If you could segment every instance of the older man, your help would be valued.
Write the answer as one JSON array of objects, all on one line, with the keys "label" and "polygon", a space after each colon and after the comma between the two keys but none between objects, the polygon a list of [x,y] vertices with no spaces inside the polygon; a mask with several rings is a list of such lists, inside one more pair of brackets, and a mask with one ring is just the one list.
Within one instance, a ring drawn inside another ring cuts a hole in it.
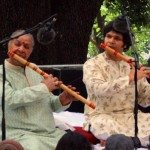
[{"label": "older man", "polygon": [[[50,75],[47,77],[43,78],[29,67],[25,67],[19,62],[10,56],[9,58],[5,60],[6,73],[6,77],[5,90],[6,91],[5,98],[6,108],[5,106],[6,118],[6,133],[7,139],[12,139],[17,141],[21,143],[25,150],[51,150],[55,149],[57,142],[62,136],[65,132],[55,128],[54,118],[52,112],[55,111],[59,111],[64,110],[69,107],[69,103],[71,103],[73,97],[67,93],[63,92],[58,96],[53,95],[52,91],[58,88],[58,85],[62,83],[57,78]],[[32,34],[25,34],[8,42],[8,52],[14,53],[27,60],[32,52],[34,44],[34,40]],[[15,37],[20,34],[24,33],[24,30],[18,30],[13,33],[11,37]],[[2,65],[0,68],[0,83],[2,87]]]}]

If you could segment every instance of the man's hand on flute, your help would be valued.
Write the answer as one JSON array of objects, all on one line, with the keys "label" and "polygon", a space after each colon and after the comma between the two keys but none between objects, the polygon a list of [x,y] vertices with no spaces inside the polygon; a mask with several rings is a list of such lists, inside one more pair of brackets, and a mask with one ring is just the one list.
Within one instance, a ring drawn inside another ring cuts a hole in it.
[{"label": "man's hand on flute", "polygon": [[[75,99],[75,97],[70,94],[66,91],[63,91],[60,95],[60,101],[63,106],[67,105],[73,101],[77,101],[77,99]],[[75,91],[76,89],[77,88],[70,86],[72,85],[68,85],[67,87],[72,90]],[[79,92],[75,92],[78,94],[79,94]]]},{"label": "man's hand on flute", "polygon": [[45,78],[42,80],[42,84],[43,82],[47,87],[50,92],[51,92],[56,89],[58,89],[60,84],[62,84],[62,81],[59,81],[57,77],[53,77],[53,75],[52,74],[48,75],[47,74],[42,76]]},{"label": "man's hand on flute", "polygon": [[[143,66],[142,65],[138,71],[137,69],[137,80],[139,80],[145,77],[146,78],[150,78],[150,70],[148,70]],[[130,72],[129,75],[129,82],[132,83],[130,82],[134,81],[135,69],[134,67],[133,67]]]},{"label": "man's hand on flute", "polygon": [[[49,75],[45,74],[44,76],[43,74],[44,80],[41,82],[44,83],[47,87],[50,92],[52,92],[54,90],[59,88],[60,86],[61,83],[62,85],[62,81],[59,81],[57,77],[53,77],[53,75],[51,74]],[[60,95],[60,101],[63,106],[67,105],[73,101],[77,101],[74,96],[73,96],[66,91],[63,91]],[[76,89],[75,87],[71,87],[73,86],[71,85],[66,86],[71,90],[75,91]],[[78,94],[79,94],[79,92],[75,92]]]}]

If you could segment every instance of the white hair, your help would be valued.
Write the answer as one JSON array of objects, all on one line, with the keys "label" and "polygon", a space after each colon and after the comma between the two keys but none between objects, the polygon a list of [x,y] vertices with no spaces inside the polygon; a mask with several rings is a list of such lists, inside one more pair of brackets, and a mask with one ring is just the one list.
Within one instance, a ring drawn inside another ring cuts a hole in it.
[{"label": "white hair", "polygon": [[[32,47],[33,47],[35,43],[34,40],[33,35],[29,33],[25,34],[24,34],[25,32],[25,30],[16,30],[16,31],[12,33],[10,37],[13,38],[23,34],[25,35],[27,35],[31,38],[32,42]],[[13,41],[13,39],[8,42],[8,48],[10,46],[12,41]]]}]

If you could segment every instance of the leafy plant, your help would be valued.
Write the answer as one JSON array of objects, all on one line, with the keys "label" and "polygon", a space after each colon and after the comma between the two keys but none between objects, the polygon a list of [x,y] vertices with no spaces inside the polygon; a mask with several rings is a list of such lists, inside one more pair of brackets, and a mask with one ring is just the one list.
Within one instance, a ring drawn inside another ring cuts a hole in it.
[{"label": "leafy plant", "polygon": [[[131,56],[133,51],[136,51],[142,64],[144,63],[145,64],[149,56],[150,52],[150,25],[148,19],[146,21],[146,18],[150,17],[150,2],[146,0],[135,0],[137,1],[136,5],[131,1],[127,0],[123,3],[126,4],[126,10],[128,15],[127,16],[131,23],[131,31],[134,35],[133,42],[134,46],[133,46],[125,53],[130,56]],[[103,27],[99,22],[98,17],[95,20],[92,30],[91,39],[89,43],[88,50],[88,56],[91,57],[95,56],[96,55],[101,52],[102,52],[97,45],[103,40],[102,31],[104,25],[108,22],[112,20],[116,17],[120,15],[122,10],[122,1],[120,0],[112,0],[114,1],[105,0],[103,3],[103,5],[101,7],[98,15],[101,17],[101,21],[104,20],[103,25]],[[135,12],[139,6],[137,6],[137,2],[138,3],[142,4],[142,11],[140,7],[140,11],[138,12]],[[133,14],[134,14],[136,13],[136,17],[134,16],[133,18]],[[135,13],[131,13],[132,12],[133,12]]]}]

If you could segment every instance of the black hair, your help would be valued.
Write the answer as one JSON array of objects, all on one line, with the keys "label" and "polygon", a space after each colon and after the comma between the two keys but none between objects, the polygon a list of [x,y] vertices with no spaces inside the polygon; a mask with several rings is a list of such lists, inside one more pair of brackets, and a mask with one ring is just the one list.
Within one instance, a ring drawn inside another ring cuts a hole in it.
[{"label": "black hair", "polygon": [[55,150],[92,150],[92,146],[91,145],[86,138],[81,135],[80,134],[75,132],[70,131],[68,132],[62,136],[63,137],[59,140]]},{"label": "black hair", "polygon": [[[103,36],[105,37],[108,32],[113,31],[122,35],[123,37],[123,41],[126,46],[124,49],[124,51],[127,51],[131,45],[132,44],[130,34],[128,29],[127,28],[127,24],[125,18],[121,17],[117,17],[116,19],[110,22],[104,27],[103,32]],[[131,34],[132,36],[134,35],[132,34]]]}]

